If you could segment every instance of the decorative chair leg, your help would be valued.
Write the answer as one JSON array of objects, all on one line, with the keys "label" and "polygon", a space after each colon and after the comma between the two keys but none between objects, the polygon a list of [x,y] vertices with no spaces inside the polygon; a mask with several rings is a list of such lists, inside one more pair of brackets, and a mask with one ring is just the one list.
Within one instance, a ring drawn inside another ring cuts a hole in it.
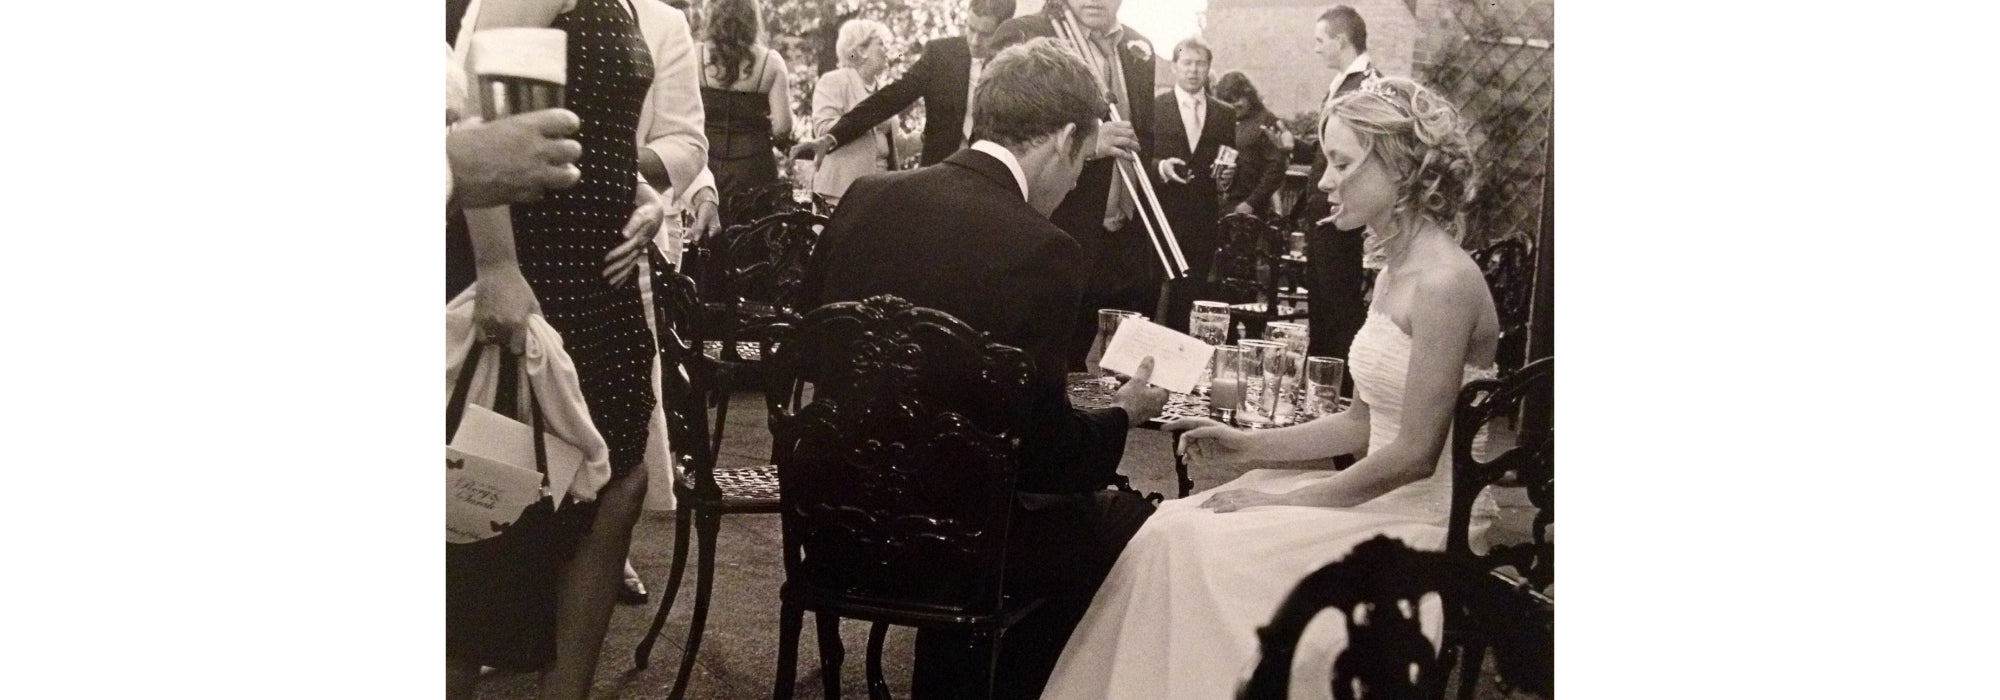
[{"label": "decorative chair leg", "polygon": [[[710,457],[719,459],[724,437],[724,432],[735,375],[734,369],[721,369],[716,374],[716,387],[711,396],[715,402],[715,417],[712,434],[710,438]],[[727,347],[725,353],[729,352]]]},{"label": "decorative chair leg", "polygon": [[1462,645],[1459,672],[1459,685],[1457,695],[1457,700],[1472,700],[1475,696],[1480,679],[1485,653],[1485,645],[1475,642]]},{"label": "decorative chair leg", "polygon": [[815,611],[815,615],[821,665],[821,674],[824,697],[828,700],[836,700],[840,697],[841,677],[844,664],[844,647],[839,635],[839,617],[831,613]]},{"label": "decorative chair leg", "polygon": [[971,642],[973,652],[972,659],[979,659],[982,654],[985,658],[985,666],[981,671],[978,683],[979,697],[990,699],[995,697],[998,663],[1000,650],[996,636],[992,631],[980,630],[972,633]]},{"label": "decorative chair leg", "polygon": [[721,514],[711,511],[705,511],[697,515],[696,526],[699,544],[695,598],[695,605],[690,622],[689,637],[675,682],[668,696],[670,700],[681,700],[697,657],[711,599],[717,539]]},{"label": "decorative chair leg", "polygon": [[866,667],[869,696],[871,700],[891,700],[890,692],[883,675],[881,659],[884,642],[889,624],[877,621],[871,627],[867,648]]},{"label": "decorative chair leg", "polygon": [[652,650],[676,599],[688,557],[689,534],[692,504],[692,498],[684,494],[675,511],[675,533],[674,550],[669,579],[663,592],[663,599],[647,633],[635,651],[635,668],[643,670],[648,667]]},{"label": "decorative chair leg", "polygon": [[790,700],[793,696],[793,689],[796,679],[797,649],[803,621],[803,610],[789,603],[783,603],[781,607],[780,634],[777,665],[777,674],[772,697],[776,700]]},{"label": "decorative chair leg", "polygon": [[1176,431],[1171,434],[1172,445],[1174,454],[1178,493],[1178,497],[1185,498],[1191,493],[1193,482],[1189,476],[1185,456],[1179,449],[1181,436],[1187,431]]},{"label": "decorative chair leg", "polygon": [[1422,689],[1424,698],[1428,700],[1444,700],[1451,677],[1451,672],[1456,666],[1459,650],[1459,644],[1451,635],[1447,635],[1440,649],[1437,667],[1434,677],[1426,679]]}]

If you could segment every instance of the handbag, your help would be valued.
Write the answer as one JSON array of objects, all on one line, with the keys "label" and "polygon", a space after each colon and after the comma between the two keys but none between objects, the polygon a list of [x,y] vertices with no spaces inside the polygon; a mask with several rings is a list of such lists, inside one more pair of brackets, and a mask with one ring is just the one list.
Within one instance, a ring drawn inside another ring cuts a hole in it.
[{"label": "handbag", "polygon": [[[545,492],[497,535],[466,544],[447,544],[447,657],[507,670],[537,670],[554,658],[557,591],[560,575],[595,513],[594,504],[565,502],[558,512],[557,503],[548,493],[547,459],[540,406],[531,385],[529,399],[536,465]],[[465,413],[467,394],[479,363],[489,347],[500,356],[500,377],[494,403],[496,411],[518,406],[518,387],[522,382],[517,359],[502,348],[480,344],[462,368],[447,405],[447,440],[455,436]]]}]

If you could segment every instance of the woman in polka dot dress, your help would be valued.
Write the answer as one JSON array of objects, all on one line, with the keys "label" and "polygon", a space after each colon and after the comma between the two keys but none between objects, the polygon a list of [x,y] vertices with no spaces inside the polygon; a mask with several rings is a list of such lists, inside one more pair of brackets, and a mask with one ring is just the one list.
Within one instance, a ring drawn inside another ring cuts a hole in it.
[{"label": "woman in polka dot dress", "polygon": [[[553,658],[542,680],[544,697],[586,697],[615,597],[621,566],[646,488],[645,470],[640,469],[654,397],[648,374],[655,350],[635,284],[607,282],[607,264],[631,247],[619,247],[632,234],[651,240],[661,214],[656,194],[637,179],[634,137],[642,104],[653,77],[653,64],[628,0],[483,0],[477,27],[554,27],[567,32],[565,106],[581,118],[581,183],[536,202],[467,212],[479,269],[477,314],[481,327],[512,342],[527,314],[539,311],[562,336],[564,349],[575,365],[591,418],[610,448],[611,479],[593,504],[572,506],[590,521],[562,577],[553,607]],[[448,654],[448,677],[454,690],[471,691],[466,666],[476,675],[476,661]],[[546,645],[547,626],[538,631]]]}]

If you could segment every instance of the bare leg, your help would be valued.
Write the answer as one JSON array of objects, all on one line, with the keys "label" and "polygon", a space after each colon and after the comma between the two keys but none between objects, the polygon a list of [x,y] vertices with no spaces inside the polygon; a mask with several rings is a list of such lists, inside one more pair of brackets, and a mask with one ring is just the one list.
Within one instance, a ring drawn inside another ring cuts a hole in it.
[{"label": "bare leg", "polygon": [[559,585],[557,606],[556,657],[541,682],[542,699],[587,699],[598,658],[614,605],[633,526],[639,517],[648,482],[646,469],[636,468],[608,483],[599,493],[599,509],[590,532],[584,536]]}]

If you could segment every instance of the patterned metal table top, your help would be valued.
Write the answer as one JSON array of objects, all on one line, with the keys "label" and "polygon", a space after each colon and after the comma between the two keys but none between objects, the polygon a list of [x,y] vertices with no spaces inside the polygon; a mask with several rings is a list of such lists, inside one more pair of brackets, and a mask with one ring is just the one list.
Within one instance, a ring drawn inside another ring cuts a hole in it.
[{"label": "patterned metal table top", "polygon": [[[1110,407],[1117,385],[1087,373],[1069,373],[1067,385],[1068,393],[1072,405],[1077,408],[1090,409]],[[1160,416],[1140,425],[1145,428],[1160,429],[1168,422],[1182,417],[1215,417],[1210,414],[1211,405],[1208,396],[1200,394],[1171,393]],[[1272,427],[1281,427],[1297,423],[1295,412],[1288,419]],[[1343,409],[1350,403],[1344,396],[1339,403]]]},{"label": "patterned metal table top", "polygon": [[[744,360],[753,362],[761,360],[761,350],[757,342],[739,341],[737,344],[738,356]],[[723,345],[722,341],[714,340],[703,341],[703,354],[712,359],[722,359]]]}]

